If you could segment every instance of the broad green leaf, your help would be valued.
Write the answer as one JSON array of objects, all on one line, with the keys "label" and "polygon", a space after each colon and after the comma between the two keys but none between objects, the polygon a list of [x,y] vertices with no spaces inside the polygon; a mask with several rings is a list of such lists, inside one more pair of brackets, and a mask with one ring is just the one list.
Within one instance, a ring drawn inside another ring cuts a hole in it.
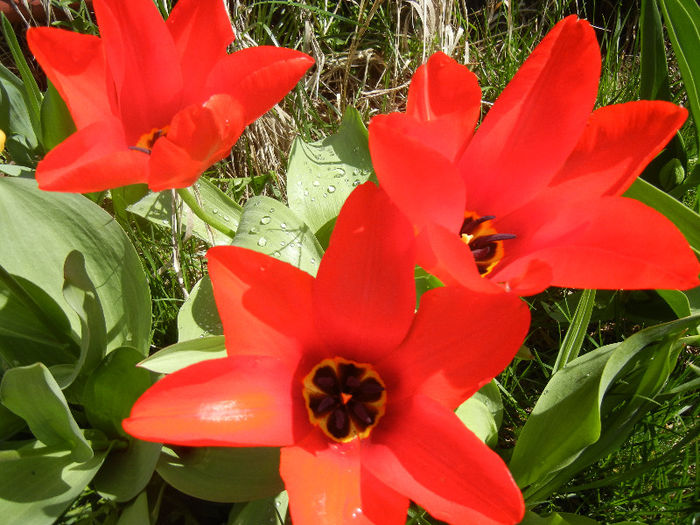
[{"label": "broad green leaf", "polygon": [[687,328],[698,324],[698,316],[649,327],[631,336],[621,343],[608,345],[588,353],[570,362],[550,379],[520,434],[509,466],[518,484],[523,487],[536,483],[525,495],[529,498],[543,497],[569,479],[576,471],[608,453],[626,438],[636,420],[642,415],[645,404],[656,395],[672,370],[680,347],[677,339]]},{"label": "broad green leaf", "polygon": [[24,428],[26,424],[24,420],[13,412],[0,403],[0,442],[8,439],[16,433]]},{"label": "broad green leaf", "polygon": [[212,335],[223,335],[223,328],[214,299],[211,281],[206,274],[192,289],[189,297],[182,305],[177,315],[178,335],[178,341],[184,341]]},{"label": "broad green leaf", "polygon": [[671,308],[679,319],[691,315],[690,305],[688,297],[686,294],[679,290],[657,290],[657,292]]},{"label": "broad green leaf", "polygon": [[323,251],[312,231],[294,212],[275,199],[263,196],[250,198],[245,204],[238,229],[232,244],[260,252],[277,258],[313,275],[317,272]]},{"label": "broad green leaf", "polygon": [[129,416],[133,404],[136,400],[153,382],[152,377],[149,371],[136,366],[142,358],[141,354],[133,348],[123,347],[112,351],[88,378],[82,396],[82,400],[87,418],[94,427],[100,429],[109,437],[123,437],[127,436],[121,425],[122,420]]},{"label": "broad green leaf", "polygon": [[498,429],[495,419],[487,406],[478,398],[472,397],[460,405],[456,410],[456,414],[459,418],[476,436],[490,447],[494,447],[497,443],[498,437]]},{"label": "broad green leaf", "polygon": [[162,444],[147,442],[135,439],[129,439],[127,450],[112,450],[94,479],[94,487],[102,497],[119,502],[129,501],[145,488],[152,476],[161,453]]},{"label": "broad green leaf", "polygon": [[62,290],[64,261],[70,252],[75,250],[84,254],[86,271],[96,285],[97,294],[104,313],[107,332],[107,351],[123,346],[133,346],[145,355],[149,349],[151,312],[150,295],[145,274],[138,256],[131,243],[114,219],[97,205],[81,195],[39,191],[34,181],[0,176],[0,230],[3,235],[3,245],[0,251],[0,263],[10,274],[26,279],[42,290],[58,304],[68,317],[74,334],[80,333],[80,319],[65,301]]},{"label": "broad green leaf", "polygon": [[649,183],[643,180],[638,178],[625,193],[624,196],[636,199],[655,209],[664,215],[675,224],[684,235],[692,248],[695,250],[696,254],[700,253],[700,216],[692,210],[664,192],[658,189]]},{"label": "broad green leaf", "polygon": [[553,372],[557,372],[569,362],[578,356],[585,338],[595,302],[595,290],[584,290],[578,303],[575,312],[558,353],[556,361],[553,368]]},{"label": "broad green leaf", "polygon": [[204,360],[226,357],[226,352],[224,335],[216,336],[204,337],[183,341],[167,347],[153,354],[139,363],[140,367],[159,373],[171,373],[173,372]]},{"label": "broad green leaf", "polygon": [[287,173],[287,195],[290,208],[317,234],[328,222],[336,218],[346,198],[356,186],[368,180],[373,171],[369,152],[367,131],[356,109],[348,107],[338,130],[335,134],[317,142],[306,143],[298,137],[293,143],[290,154]]},{"label": "broad green leaf", "polygon": [[[203,210],[216,216],[235,231],[239,223],[241,212],[240,206],[231,199],[216,186],[202,177],[194,186],[199,193]],[[137,202],[127,206],[127,210],[150,221],[160,227],[171,228],[172,204],[172,191],[163,191],[156,193],[150,193]],[[210,245],[226,245],[231,243],[230,237],[209,226],[196,216],[182,201],[178,198],[178,212],[180,217],[183,232],[189,232]]]},{"label": "broad green leaf", "polygon": [[72,458],[76,461],[87,461],[93,456],[93,452],[74,419],[66,400],[57,383],[44,365],[39,363],[30,366],[13,368],[5,372],[0,385],[0,402],[14,413],[23,418],[36,438],[47,446],[58,447],[72,451]]},{"label": "broad green leaf", "polygon": [[284,525],[289,502],[288,495],[285,490],[275,497],[262,499],[246,503],[240,510],[235,505],[228,521],[228,525],[259,525],[263,524],[276,525]]},{"label": "broad green leaf", "polygon": [[700,7],[696,0],[658,0],[666,24],[667,32],[675,54],[687,94],[691,113],[696,124],[696,145],[700,149],[700,17]]},{"label": "broad green leaf", "polygon": [[536,514],[534,512],[528,511],[519,525],[597,525],[599,522],[593,519],[570,513],[557,513],[555,512],[543,517]]},{"label": "broad green leaf", "polygon": [[65,103],[51,82],[49,81],[47,90],[42,101],[40,110],[41,126],[41,140],[42,146],[45,151],[49,151],[64,140],[70,135],[76,131],[75,125],[68,109]]},{"label": "broad green leaf", "polygon": [[641,42],[640,47],[640,93],[639,98],[643,100],[671,100],[668,77],[667,60],[665,50],[665,42],[661,17],[655,0],[642,0],[640,13],[639,34]]},{"label": "broad green leaf", "polygon": [[147,493],[145,491],[140,493],[136,499],[123,510],[116,524],[117,525],[150,525],[150,515],[148,505]]},{"label": "broad green leaf", "polygon": [[[0,172],[12,177],[17,177],[34,178],[34,169],[29,167],[15,164],[0,164]],[[1,99],[2,93],[2,87],[0,84],[0,107],[2,104]]]},{"label": "broad green leaf", "polygon": [[267,447],[245,448],[215,447],[201,447],[191,448],[177,447],[169,448],[165,446],[156,470],[160,476],[168,483],[185,494],[209,501],[222,502],[238,502],[271,497],[283,490],[283,483],[279,475],[279,449]]},{"label": "broad green leaf", "polygon": [[33,157],[38,145],[38,140],[33,128],[27,105],[24,96],[24,87],[21,81],[11,72],[0,64],[0,127],[7,136],[5,146],[14,161],[22,165],[33,165],[36,161]]},{"label": "broad green leaf", "polygon": [[0,513],[3,525],[49,525],[55,522],[88,485],[100,467],[105,456],[105,452],[99,452],[86,462],[75,462],[69,451],[58,450],[54,447],[46,447],[37,442],[33,442],[8,450],[0,451]]}]

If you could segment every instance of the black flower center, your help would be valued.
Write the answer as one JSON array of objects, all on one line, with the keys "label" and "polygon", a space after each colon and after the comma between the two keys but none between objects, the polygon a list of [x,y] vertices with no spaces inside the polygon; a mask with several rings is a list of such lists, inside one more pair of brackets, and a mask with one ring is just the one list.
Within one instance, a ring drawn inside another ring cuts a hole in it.
[{"label": "black flower center", "polygon": [[322,360],[303,380],[303,392],[310,421],[317,426],[330,438],[339,442],[348,442],[356,437],[365,438],[384,413],[386,400],[385,387],[379,376],[370,365],[358,363],[340,358]]},{"label": "black flower center", "polygon": [[487,275],[498,263],[502,259],[504,254],[503,241],[515,238],[517,235],[506,233],[498,233],[492,225],[492,221],[495,217],[491,215],[483,216],[478,216],[476,213],[467,211],[461,228],[459,233],[462,240],[469,247],[471,251],[479,271],[482,276]]}]

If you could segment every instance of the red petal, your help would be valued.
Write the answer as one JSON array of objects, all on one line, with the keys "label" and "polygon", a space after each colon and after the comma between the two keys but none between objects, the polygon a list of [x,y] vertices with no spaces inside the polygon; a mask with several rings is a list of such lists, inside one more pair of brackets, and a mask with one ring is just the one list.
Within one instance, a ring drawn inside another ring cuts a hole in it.
[{"label": "red petal", "polygon": [[[518,277],[532,260],[544,261],[553,268],[552,284],[556,286],[607,289],[687,289],[700,284],[697,277],[700,267],[685,238],[670,221],[658,212],[635,200],[618,197],[605,197],[593,200],[564,201],[554,192],[546,199],[539,199],[510,216],[508,220],[516,223],[529,216],[531,221],[529,234],[523,239],[513,239],[522,242],[514,259],[504,258],[494,278],[506,280]],[[559,202],[559,208],[553,206],[544,214],[547,204]],[[541,216],[535,216],[535,210],[540,210]]]},{"label": "red petal", "polygon": [[207,84],[207,94],[226,93],[239,100],[245,110],[245,125],[250,124],[276,104],[291,90],[314,62],[312,58],[305,54],[291,49],[268,46],[259,46],[240,50],[220,60],[210,75]]},{"label": "red petal", "polygon": [[27,33],[27,40],[32,52],[66,103],[69,109],[77,128],[81,129],[92,123],[112,116],[104,56],[101,41],[96,37],[54,28],[40,27],[42,28],[30,28]]},{"label": "red petal", "polygon": [[150,1],[94,0],[94,6],[109,67],[115,82],[121,115],[124,122],[128,143],[135,144],[141,135],[168,124],[180,104],[182,78],[177,50],[170,34],[156,6]]},{"label": "red petal", "polygon": [[154,191],[178,187],[187,187],[194,183],[205,170],[228,154],[244,129],[242,117],[242,109],[237,102],[226,95],[214,95],[203,105],[192,105],[177,113],[171,123],[166,137],[158,139],[154,144],[149,165],[149,187]]},{"label": "red petal", "polygon": [[428,224],[436,223],[450,230],[458,231],[464,219],[465,203],[465,188],[455,169],[454,165],[416,134],[426,132],[427,128],[404,115],[396,114],[374,116],[369,125],[369,143],[373,164],[381,186],[396,204],[410,219],[417,228],[422,229]]},{"label": "red petal", "polygon": [[665,101],[636,101],[623,104],[604,107],[595,111],[590,117],[586,128],[575,149],[550,184],[555,185],[570,182],[574,194],[591,196],[606,195],[620,195],[628,188],[643,169],[663,148],[686,120],[688,111]]},{"label": "red petal", "polygon": [[236,356],[238,357],[203,361],[168,375],[145,392],[134,404],[129,418],[123,421],[123,427],[129,434],[144,440],[190,446],[282,446],[292,444],[301,435],[308,433],[310,425],[299,386],[292,380],[296,365],[281,359],[253,356]]},{"label": "red petal", "polygon": [[548,183],[575,147],[595,102],[600,70],[600,54],[594,31],[587,22],[570,16],[556,25],[537,47],[516,74],[487,115],[469,145],[459,164],[468,188],[468,208],[482,215],[501,216],[528,200]]},{"label": "red petal", "polygon": [[179,0],[173,9],[166,23],[175,43],[180,59],[183,75],[186,80],[183,98],[183,104],[202,102],[205,98],[203,90],[206,79],[216,63],[227,55],[227,47],[234,39],[234,35],[224,3],[220,1],[213,2],[203,2],[199,0]]},{"label": "red petal", "polygon": [[396,351],[385,357],[377,366],[395,370],[399,390],[391,392],[392,400],[416,394],[423,394],[437,400],[453,410],[504,369],[511,361],[522,344],[528,331],[530,318],[529,311],[526,303],[513,294],[482,294],[459,287],[444,287],[428,291],[421,298],[420,307],[407,338]]},{"label": "red petal", "polygon": [[356,188],[348,198],[340,213],[327,250],[321,262],[313,291],[315,317],[317,330],[328,344],[342,351],[347,358],[371,362],[377,354],[397,346],[405,336],[413,319],[415,305],[414,264],[414,232],[407,220],[396,208],[382,191],[370,182]]},{"label": "red petal", "polygon": [[346,445],[329,444],[326,440],[314,433],[297,446],[281,449],[280,472],[289,495],[290,511],[295,525],[342,525],[346,524],[361,525],[399,525],[405,523],[409,500],[381,482],[361,465],[359,441],[355,441]]},{"label": "red petal", "polygon": [[419,67],[412,79],[409,90],[406,114],[421,122],[422,126],[426,130],[425,137],[429,143],[449,159],[453,160],[462,152],[470,140],[479,117],[481,104],[481,92],[475,75],[465,66],[461,65],[442,52],[437,52],[430,57],[426,64]]},{"label": "red petal", "polygon": [[81,193],[100,191],[121,186],[146,182],[148,155],[127,149],[119,121],[114,118],[108,121],[96,122],[73,134],[47,154],[37,167],[36,176],[39,186],[43,190]]},{"label": "red petal", "polygon": [[229,355],[251,354],[267,355],[289,359],[298,358],[303,352],[319,346],[313,325],[311,298],[313,279],[310,275],[290,265],[260,253],[237,247],[221,246],[210,249],[207,253],[208,267],[216,303],[223,325]]},{"label": "red petal", "polygon": [[454,524],[513,524],[519,522],[525,511],[522,496],[503,461],[467,429],[454,413],[434,401],[417,395],[411,404],[387,406],[387,413],[370,437],[372,444],[363,449],[363,464],[383,482],[422,506],[434,517]]}]

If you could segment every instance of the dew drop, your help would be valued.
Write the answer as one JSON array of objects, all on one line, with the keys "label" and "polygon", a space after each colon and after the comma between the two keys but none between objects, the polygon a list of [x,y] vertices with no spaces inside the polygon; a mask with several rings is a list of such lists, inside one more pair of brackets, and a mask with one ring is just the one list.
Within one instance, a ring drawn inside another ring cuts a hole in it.
[{"label": "dew drop", "polygon": [[260,237],[257,242],[257,245],[262,247],[267,245],[267,239],[264,237]]},{"label": "dew drop", "polygon": [[216,215],[217,214],[219,213],[218,209],[214,208],[213,210],[212,208],[212,213]]},{"label": "dew drop", "polygon": [[327,189],[328,193],[334,193],[336,191],[336,187],[332,185],[329,185]]},{"label": "dew drop", "polygon": [[359,185],[360,183],[360,181],[359,180],[355,180],[354,182],[353,180],[352,186],[355,187]]},{"label": "dew drop", "polygon": [[276,251],[272,254],[276,257],[279,258],[281,255],[282,254],[278,251]]},{"label": "dew drop", "polygon": [[263,216],[260,220],[260,224],[265,225],[270,223],[271,219],[271,217],[267,216]]},{"label": "dew drop", "polygon": [[317,187],[321,184],[320,183],[318,180],[314,180],[312,184]]},{"label": "dew drop", "polygon": [[230,220],[231,219],[227,216],[224,216],[223,219],[225,222],[229,222]]},{"label": "dew drop", "polygon": [[280,228],[284,230],[288,227],[287,226],[286,223],[282,222],[281,224],[280,222]]},{"label": "dew drop", "polygon": [[304,196],[308,196],[309,195],[309,191],[307,190],[304,191]]},{"label": "dew drop", "polygon": [[316,264],[316,262],[315,258],[311,258],[310,260],[311,264]]},{"label": "dew drop", "polygon": [[274,208],[270,208],[269,211],[270,214],[274,213],[275,209]]},{"label": "dew drop", "polygon": [[250,235],[251,234],[255,234],[259,232],[258,231],[256,227],[251,227],[249,230]]}]

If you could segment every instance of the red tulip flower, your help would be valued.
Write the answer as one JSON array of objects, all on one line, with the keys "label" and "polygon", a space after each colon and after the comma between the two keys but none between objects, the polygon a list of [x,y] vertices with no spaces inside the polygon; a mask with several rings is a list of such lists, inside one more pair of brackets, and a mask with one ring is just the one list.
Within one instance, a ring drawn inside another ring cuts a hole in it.
[{"label": "red tulip flower", "polygon": [[246,126],[278,102],[296,83],[314,61],[306,55],[290,49],[271,47],[254,47],[227,54],[227,47],[235,38],[222,0],[179,0],[165,22],[152,0],[95,0],[93,4],[102,38],[51,28],[31,28],[26,35],[32,52],[66,103],[78,130],[46,155],[37,167],[36,176],[40,188],[53,191],[90,192],[136,183],[147,183],[153,191],[190,186],[205,169],[226,156]]},{"label": "red tulip flower", "polygon": [[216,303],[222,319],[229,357],[192,365],[165,377],[146,392],[135,404],[123,428],[139,439],[193,446],[254,446],[281,447],[280,472],[289,495],[294,525],[404,524],[410,498],[439,519],[458,524],[518,523],[524,514],[523,498],[501,459],[463,425],[452,410],[508,365],[524,338],[529,324],[529,309],[515,295],[477,293],[458,286],[433,289],[424,294],[415,314],[414,235],[411,225],[376,186],[368,182],[353,192],[343,208],[316,278],[276,259],[238,247],[215,247],[207,254]]},{"label": "red tulip flower", "polygon": [[369,129],[371,154],[381,187],[412,222],[418,234],[418,264],[447,282],[482,287],[497,283],[522,295],[534,294],[550,285],[586,288],[689,288],[698,285],[699,265],[683,236],[667,218],[636,200],[620,197],[650,160],[661,150],[686,119],[687,110],[666,102],[641,101],[604,107],[592,112],[597,93],[600,70],[600,53],[593,28],[573,15],[558,23],[530,55],[474,132],[480,112],[481,93],[475,75],[442,53],[436,53],[417,71],[410,86],[406,112],[373,117]]}]

